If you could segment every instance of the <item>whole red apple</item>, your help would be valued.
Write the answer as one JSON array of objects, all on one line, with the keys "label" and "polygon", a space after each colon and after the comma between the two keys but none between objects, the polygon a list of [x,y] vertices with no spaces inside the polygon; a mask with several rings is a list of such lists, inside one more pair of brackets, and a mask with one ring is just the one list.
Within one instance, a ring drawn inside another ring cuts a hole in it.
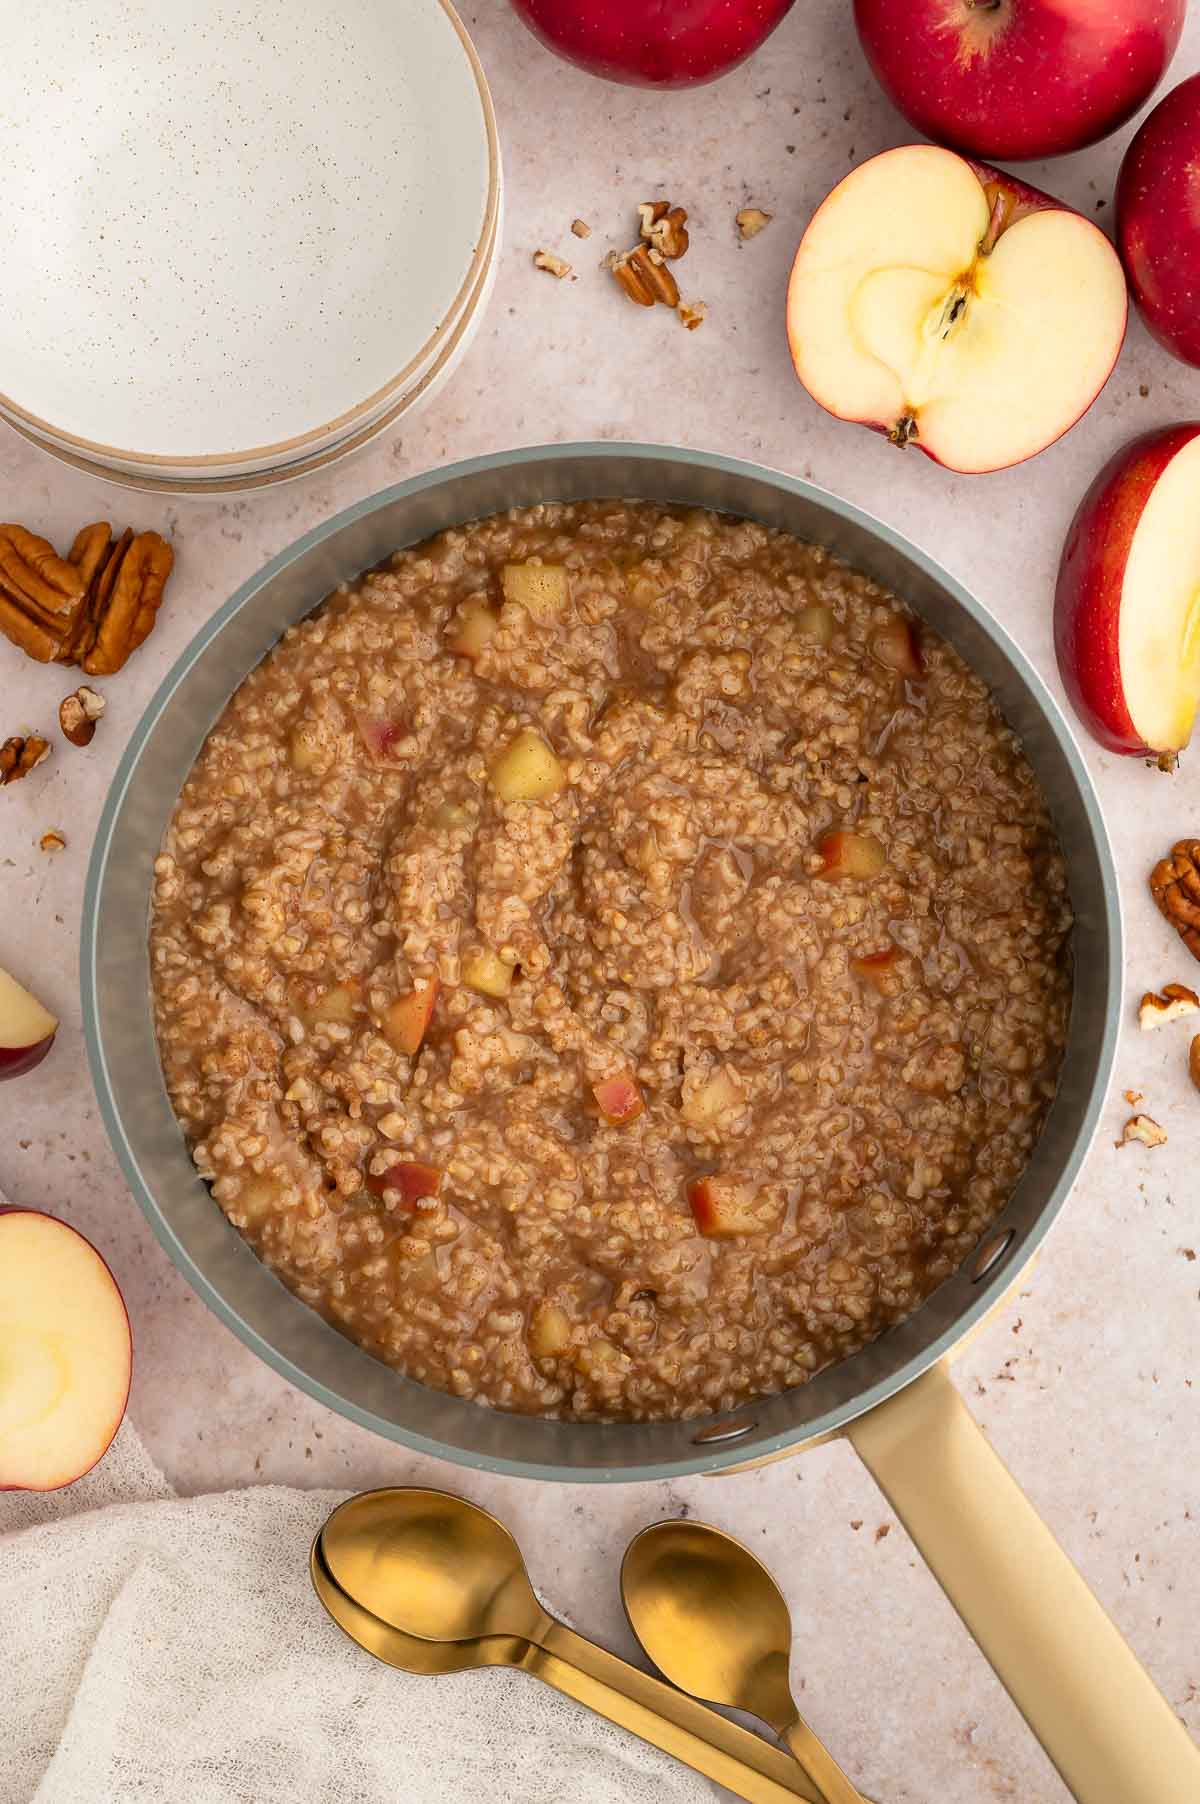
[{"label": "whole red apple", "polygon": [[1075,151],[1113,132],[1145,102],[1163,75],[1179,41],[1187,0],[905,0],[855,0],[856,23],[868,62],[893,103],[916,128],[935,141],[988,158],[1019,159],[1040,158]]},{"label": "whole red apple", "polygon": [[1138,308],[1149,330],[1167,350],[1187,362],[1200,366],[1200,73],[1177,85],[1154,109],[1134,137],[1122,164],[1116,191],[1118,244]]},{"label": "whole red apple", "polygon": [[1062,680],[1075,710],[1096,739],[1109,750],[1132,755],[1155,755],[1169,764],[1190,739],[1200,695],[1200,422],[1190,422],[1149,432],[1123,448],[1103,468],[1083,498],[1070,527],[1061,560],[1055,599],[1055,644]]},{"label": "whole red apple", "polygon": [[543,45],[593,74],[624,84],[665,88],[697,85],[717,79],[753,53],[790,9],[793,0],[512,0],[513,8]]}]

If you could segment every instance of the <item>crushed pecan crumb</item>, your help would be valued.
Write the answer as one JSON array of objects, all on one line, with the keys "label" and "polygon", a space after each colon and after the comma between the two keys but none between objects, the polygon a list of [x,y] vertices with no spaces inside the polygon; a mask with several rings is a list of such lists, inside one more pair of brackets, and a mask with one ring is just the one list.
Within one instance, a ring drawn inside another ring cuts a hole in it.
[{"label": "crushed pecan crumb", "polygon": [[1124,1100],[1132,1107],[1144,1099],[1144,1093],[1128,1089],[1123,1092]]},{"label": "crushed pecan crumb", "polygon": [[678,308],[678,314],[682,324],[690,331],[696,330],[704,321],[707,316],[707,305],[701,301],[693,303],[681,303]]},{"label": "crushed pecan crumb", "polygon": [[571,224],[571,231],[577,238],[585,239],[591,236],[591,227],[581,218],[575,218]]},{"label": "crushed pecan crumb", "polygon": [[85,747],[93,738],[97,721],[103,713],[106,705],[104,697],[88,685],[84,685],[62,699],[59,706],[59,723],[65,738],[76,747]]},{"label": "crushed pecan crumb", "polygon": [[638,207],[640,238],[666,259],[674,260],[683,256],[688,249],[690,240],[686,229],[687,211],[680,207],[672,207],[668,201],[640,203]]},{"label": "crushed pecan crumb", "polygon": [[58,852],[65,849],[67,843],[63,834],[57,829],[49,829],[39,838],[39,846],[42,852],[49,854]]},{"label": "crushed pecan crumb", "polygon": [[47,740],[36,734],[11,736],[0,745],[0,786],[4,786],[26,776],[50,755],[51,747]]},{"label": "crushed pecan crumb", "polygon": [[1148,992],[1143,996],[1138,1009],[1139,1026],[1144,1031],[1150,1031],[1191,1014],[1200,1012],[1200,997],[1192,990],[1184,986],[1172,983],[1164,986],[1161,993]]},{"label": "crushed pecan crumb", "polygon": [[1150,1116],[1143,1114],[1136,1114],[1124,1124],[1121,1140],[1115,1143],[1118,1148],[1136,1140],[1150,1149],[1166,1143],[1168,1138],[1166,1133]]},{"label": "crushed pecan crumb", "polygon": [[773,215],[754,206],[740,210],[735,216],[735,220],[741,240],[745,241],[757,236],[771,222]]},{"label": "crushed pecan crumb", "polygon": [[1177,842],[1168,856],[1155,865],[1150,875],[1149,884],[1154,899],[1161,912],[1175,926],[1192,955],[1200,959],[1200,840],[1188,839]]},{"label": "crushed pecan crumb", "polygon": [[49,542],[16,525],[0,525],[0,632],[35,661],[80,665],[89,674],[110,674],[119,669],[152,629],[175,554],[156,532],[135,535],[129,528],[115,542],[108,522],[96,522],[80,530],[66,559],[60,559]]},{"label": "crushed pecan crumb", "polygon": [[534,252],[533,261],[536,267],[549,273],[557,279],[562,280],[572,275],[572,266],[563,259],[543,248]]}]

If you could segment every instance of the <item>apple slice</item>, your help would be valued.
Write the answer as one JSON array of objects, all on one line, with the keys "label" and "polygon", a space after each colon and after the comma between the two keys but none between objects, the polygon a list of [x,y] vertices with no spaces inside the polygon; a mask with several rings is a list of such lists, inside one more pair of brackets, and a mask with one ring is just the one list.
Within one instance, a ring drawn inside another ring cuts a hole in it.
[{"label": "apple slice", "polygon": [[932,145],[908,145],[880,154],[852,170],[819,206],[800,243],[787,292],[787,330],[796,373],[817,402],[836,416],[884,431],[897,445],[914,443],[933,460],[959,472],[984,472],[1017,464],[1051,444],[1075,423],[1099,393],[1116,362],[1126,326],[1127,294],[1119,258],[1101,231],[1081,215],[1013,177]]},{"label": "apple slice", "polygon": [[1130,443],[1103,468],[1083,498],[1068,532],[1058,575],[1055,603],[1055,643],[1062,680],[1076,712],[1101,744],[1121,754],[1156,755],[1169,766],[1189,740],[1200,701],[1200,421],[1154,431]]},{"label": "apple slice", "polygon": [[0,1208],[0,1490],[50,1491],[72,1482],[90,1470],[108,1449],[123,1418],[131,1386],[132,1348],[129,1320],[118,1287],[106,1264],[90,1243],[65,1223],[36,1211]]},{"label": "apple slice", "polygon": [[45,1058],[54,1040],[59,1022],[5,970],[0,969],[0,1080],[17,1077],[33,1069]]},{"label": "apple slice", "polygon": [[390,1003],[384,1013],[383,1034],[395,1050],[410,1056],[415,1056],[420,1047],[433,1012],[439,987],[439,981],[436,977],[416,985],[412,991]]},{"label": "apple slice", "polygon": [[413,1211],[421,1200],[438,1197],[445,1175],[444,1170],[418,1161],[398,1161],[380,1174],[368,1174],[365,1180],[366,1188],[381,1199],[387,1191],[397,1192],[404,1207]]},{"label": "apple slice", "polygon": [[701,1234],[711,1238],[728,1238],[762,1232],[765,1225],[752,1208],[753,1188],[740,1179],[718,1175],[711,1175],[688,1182],[686,1194],[697,1227]]},{"label": "apple slice", "polygon": [[605,1079],[592,1086],[593,1094],[604,1118],[610,1125],[622,1126],[634,1120],[643,1113],[645,1105],[638,1085],[631,1073],[625,1072]]}]

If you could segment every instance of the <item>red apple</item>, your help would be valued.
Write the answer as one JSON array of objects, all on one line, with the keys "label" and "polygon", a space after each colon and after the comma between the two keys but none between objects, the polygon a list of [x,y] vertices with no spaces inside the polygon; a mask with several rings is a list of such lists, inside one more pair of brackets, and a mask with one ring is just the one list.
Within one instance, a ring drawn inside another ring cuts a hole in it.
[{"label": "red apple", "polygon": [[1119,259],[1104,233],[1074,210],[1001,172],[930,145],[908,145],[881,154],[856,167],[831,191],[808,225],[795,258],[787,298],[787,334],[797,374],[816,401],[837,417],[867,425],[959,472],[984,472],[1017,464],[1051,444],[1082,416],[1106,382],[1119,354],[1127,318],[1127,290]]},{"label": "red apple", "polygon": [[1156,754],[1168,762],[1189,740],[1200,699],[1200,421],[1149,432],[1112,457],[1084,496],[1069,530],[1060,565],[1055,599],[1055,639],[1060,673],[1073,706],[1095,737],[1110,750],[1135,755]]},{"label": "red apple", "polygon": [[429,1164],[415,1161],[398,1161],[380,1174],[367,1174],[365,1187],[380,1198],[389,1190],[397,1192],[406,1208],[415,1209],[421,1199],[437,1197],[445,1176],[444,1171]]},{"label": "red apple", "polygon": [[691,86],[714,80],[744,60],[765,40],[789,10],[793,0],[511,0],[515,11],[538,39],[550,49],[593,74],[624,84],[664,88]]},{"label": "red apple", "polygon": [[605,1079],[592,1086],[593,1094],[604,1118],[611,1125],[619,1126],[629,1123],[643,1113],[645,1105],[639,1088],[632,1074],[626,1072]]},{"label": "red apple", "polygon": [[0,1080],[17,1077],[36,1067],[50,1051],[59,1022],[6,971],[0,968]]},{"label": "red apple", "polygon": [[893,103],[920,132],[938,142],[988,158],[1041,158],[1075,151],[1111,133],[1143,105],[1163,75],[1179,41],[1187,0],[905,0],[855,0],[856,23],[867,60]]},{"label": "red apple", "polygon": [[715,1174],[688,1182],[686,1189],[687,1199],[699,1232],[707,1237],[726,1238],[762,1232],[765,1224],[753,1210],[753,1187],[737,1178]]},{"label": "red apple", "polygon": [[132,1345],[127,1312],[109,1268],[90,1243],[65,1223],[36,1211],[0,1208],[0,1490],[50,1491],[75,1481],[93,1467],[111,1444],[126,1409],[132,1370]]},{"label": "red apple", "polygon": [[1200,365],[1200,77],[1198,73],[1176,87],[1155,107],[1133,139],[1123,160],[1116,190],[1117,240],[1137,306],[1149,330],[1168,351],[1190,364]]},{"label": "red apple", "polygon": [[435,977],[425,982],[416,984],[412,991],[389,1004],[383,1017],[383,1030],[385,1036],[394,1049],[411,1057],[418,1052],[433,1013],[439,988],[439,980]]}]

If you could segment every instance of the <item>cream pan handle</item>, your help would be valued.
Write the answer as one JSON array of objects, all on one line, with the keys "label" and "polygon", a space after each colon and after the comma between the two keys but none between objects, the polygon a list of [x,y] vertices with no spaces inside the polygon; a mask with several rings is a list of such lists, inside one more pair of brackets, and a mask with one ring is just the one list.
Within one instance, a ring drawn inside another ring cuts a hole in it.
[{"label": "cream pan handle", "polygon": [[847,1428],[846,1433],[1079,1804],[1187,1804],[1200,1798],[1200,1751],[984,1436],[941,1365]]}]

